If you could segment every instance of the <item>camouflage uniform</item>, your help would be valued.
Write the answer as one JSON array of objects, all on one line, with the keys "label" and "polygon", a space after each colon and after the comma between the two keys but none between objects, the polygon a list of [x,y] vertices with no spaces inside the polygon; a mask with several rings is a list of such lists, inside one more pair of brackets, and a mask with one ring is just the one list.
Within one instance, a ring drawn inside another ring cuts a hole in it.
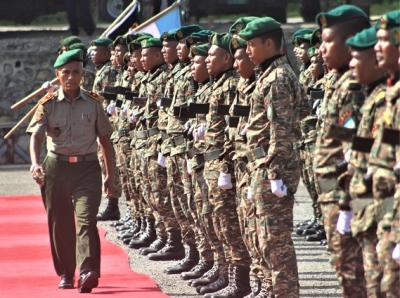
[{"label": "camouflage uniform", "polygon": [[343,125],[347,118],[358,114],[359,111],[353,109],[360,107],[364,99],[362,96],[360,99],[361,92],[353,92],[348,89],[349,82],[353,80],[350,71],[344,72],[338,72],[333,75],[328,83],[329,87],[325,91],[325,93],[322,110],[322,124],[318,134],[314,159],[314,170],[316,175],[317,185],[321,193],[317,201],[321,204],[323,219],[323,223],[328,242],[328,250],[332,252],[331,257],[331,265],[335,268],[343,295],[350,297],[362,297],[366,296],[365,282],[361,247],[355,238],[349,233],[342,235],[336,229],[339,213],[339,204],[345,210],[349,210],[349,203],[350,197],[347,190],[338,188],[338,174],[335,166],[344,160],[344,156],[342,143],[338,140],[326,137],[330,123]]},{"label": "camouflage uniform", "polygon": [[[235,188],[236,187],[234,179],[232,158],[234,153],[233,142],[225,140],[225,135],[224,131],[227,125],[224,115],[217,115],[217,109],[218,105],[231,105],[235,97],[236,93],[237,78],[234,70],[229,70],[222,74],[217,80],[212,83],[212,93],[209,100],[210,104],[210,110],[206,117],[205,148],[205,152],[204,156],[205,160],[204,172],[205,178],[208,184],[208,198],[212,215],[214,228],[220,242],[223,244],[225,257],[227,264],[221,266],[221,272],[223,272],[225,265],[230,265],[246,267],[248,268],[251,262],[249,255],[240,235],[240,228],[236,211]],[[218,185],[218,180],[220,172],[232,174],[232,182],[233,186],[231,189],[223,190]]]},{"label": "camouflage uniform", "polygon": [[[248,154],[249,163],[252,197],[256,213],[257,237],[254,244],[262,258],[262,270],[264,274],[260,276],[263,285],[268,286],[268,274],[272,271],[273,294],[277,297],[299,297],[298,271],[295,252],[291,235],[293,224],[293,212],[294,198],[300,178],[300,168],[298,152],[293,148],[294,142],[300,139],[299,119],[301,104],[304,100],[305,94],[285,56],[274,59],[269,59],[259,66],[259,77],[252,98],[247,134]],[[279,198],[271,192],[270,180],[279,180],[280,178],[287,187],[287,195]]]},{"label": "camouflage uniform", "polygon": [[[376,233],[377,229],[377,224],[375,216],[372,194],[371,190],[367,190],[363,182],[364,176],[367,170],[369,154],[366,152],[358,151],[353,148],[349,162],[355,171],[351,179],[349,189],[352,200],[350,203],[352,209],[353,217],[351,223],[352,233],[362,247],[363,251],[363,258],[368,297],[384,297],[380,289],[380,284],[382,277],[382,271],[379,265],[375,247],[378,242]],[[384,110],[385,104],[384,95],[385,97],[386,83],[379,81],[367,88],[368,96],[361,109],[362,117],[358,127],[357,136],[364,138],[375,138],[378,126]]]},{"label": "camouflage uniform", "polygon": [[[378,258],[383,270],[383,276],[381,284],[381,288],[387,297],[398,297],[400,290],[400,265],[394,261],[391,256],[394,248],[399,239],[396,229],[391,231],[392,219],[395,227],[399,224],[393,218],[394,214],[399,212],[398,197],[398,190],[395,195],[395,191],[398,186],[397,179],[393,169],[399,156],[398,146],[393,145],[382,141],[383,133],[383,128],[396,129],[400,128],[399,124],[400,120],[399,97],[400,84],[398,80],[394,86],[388,85],[385,98],[386,104],[386,108],[383,114],[382,121],[370,154],[369,167],[373,167],[373,183],[372,188],[374,200],[375,214],[378,221],[378,237],[380,241],[380,245],[378,251]],[[393,209],[394,205],[393,198],[396,194],[396,210]]]},{"label": "camouflage uniform", "polygon": [[81,85],[85,90],[89,90],[89,91],[93,89],[94,83],[96,76],[96,70],[94,65],[90,59],[85,67],[85,69],[84,74],[82,80]]},{"label": "camouflage uniform", "polygon": [[299,82],[304,89],[306,91],[308,87],[311,87],[315,82],[314,78],[310,70],[309,71],[310,63],[306,64],[302,64],[301,69],[300,67]]},{"label": "camouflage uniform", "polygon": [[[96,76],[93,85],[92,91],[98,93],[102,93],[105,86],[115,86],[117,83],[118,75],[118,71],[113,68],[111,62],[109,61],[102,65],[98,66]],[[113,146],[113,156],[114,178],[114,183],[116,188],[114,194],[109,197],[111,199],[117,199],[121,196],[122,192],[122,188],[119,177],[119,173],[118,169],[116,165],[117,164],[116,157],[117,159],[116,153]],[[98,156],[103,176],[103,178],[106,174],[104,160],[99,146],[98,151]],[[103,107],[105,110],[109,103],[106,99],[103,102]]]}]

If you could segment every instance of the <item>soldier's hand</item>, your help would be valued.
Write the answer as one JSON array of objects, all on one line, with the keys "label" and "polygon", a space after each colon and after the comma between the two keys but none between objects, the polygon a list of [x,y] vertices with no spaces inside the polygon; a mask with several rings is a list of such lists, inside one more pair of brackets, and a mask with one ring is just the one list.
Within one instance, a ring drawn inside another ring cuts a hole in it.
[{"label": "soldier's hand", "polygon": [[39,186],[43,186],[44,185],[45,173],[43,167],[39,165],[37,165],[33,168],[32,172],[32,176],[35,181]]},{"label": "soldier's hand", "polygon": [[116,103],[114,102],[110,103],[107,107],[107,113],[113,116],[117,115],[116,107]]},{"label": "soldier's hand", "polygon": [[107,176],[106,177],[104,181],[104,193],[106,194],[106,198],[108,198],[114,194],[115,192],[115,186],[114,182],[113,177]]},{"label": "soldier's hand", "polygon": [[49,82],[51,81],[47,81],[43,83],[41,87],[43,87],[41,88],[47,91],[45,92],[52,93],[55,91],[54,86]]},{"label": "soldier's hand", "polygon": [[392,257],[396,263],[398,263],[400,266],[400,243],[397,243],[392,253]]},{"label": "soldier's hand", "polygon": [[233,187],[231,179],[231,174],[220,172],[220,174],[218,180],[218,185],[221,189],[225,190],[230,189]]},{"label": "soldier's hand", "polygon": [[352,212],[350,211],[344,210],[340,210],[339,212],[339,216],[337,224],[337,229],[340,234],[342,234],[342,235],[351,231],[351,226]]},{"label": "soldier's hand", "polygon": [[279,197],[282,197],[287,195],[287,189],[286,185],[284,185],[282,180],[281,179],[279,180],[270,180],[271,186],[271,192],[274,194]]}]

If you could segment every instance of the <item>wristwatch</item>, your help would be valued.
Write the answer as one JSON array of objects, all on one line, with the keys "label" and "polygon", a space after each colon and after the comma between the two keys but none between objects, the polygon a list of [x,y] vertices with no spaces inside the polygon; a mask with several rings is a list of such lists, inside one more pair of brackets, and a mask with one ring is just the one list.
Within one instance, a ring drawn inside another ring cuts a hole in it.
[{"label": "wristwatch", "polygon": [[30,171],[32,174],[34,170],[37,166],[38,166],[40,165],[36,163],[32,165],[31,164]]}]

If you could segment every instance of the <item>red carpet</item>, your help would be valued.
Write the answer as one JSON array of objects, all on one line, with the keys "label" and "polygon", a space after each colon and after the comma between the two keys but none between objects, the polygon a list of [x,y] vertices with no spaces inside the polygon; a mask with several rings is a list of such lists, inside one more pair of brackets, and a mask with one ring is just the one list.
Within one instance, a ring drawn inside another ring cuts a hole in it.
[{"label": "red carpet", "polygon": [[[147,276],[133,272],[130,268],[127,255],[122,249],[106,240],[104,230],[99,229],[101,241],[102,261],[101,266],[102,270],[98,288],[93,289],[92,294],[79,294],[76,288],[72,290],[58,290],[59,277],[55,273],[51,257],[45,210],[41,198],[37,196],[0,197],[0,298],[38,297],[42,298],[83,297],[90,295],[109,297],[148,297],[152,298],[167,297],[157,286],[154,280]],[[77,282],[77,273],[75,278]]]}]

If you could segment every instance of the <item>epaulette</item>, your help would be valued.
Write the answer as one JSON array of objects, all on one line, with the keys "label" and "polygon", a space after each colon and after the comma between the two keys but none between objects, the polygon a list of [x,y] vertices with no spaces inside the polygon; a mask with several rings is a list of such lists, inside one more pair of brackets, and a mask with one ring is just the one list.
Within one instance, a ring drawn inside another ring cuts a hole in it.
[{"label": "epaulette", "polygon": [[54,94],[52,93],[48,93],[48,94],[39,100],[38,103],[42,105],[54,98]]},{"label": "epaulette", "polygon": [[351,81],[348,83],[348,87],[347,87],[349,91],[361,91],[362,86],[360,85],[362,84],[360,84],[355,81]]},{"label": "epaulette", "polygon": [[105,97],[103,97],[98,94],[94,92],[90,91],[89,94],[89,96],[96,100],[97,101],[101,103],[103,103],[105,99],[103,98]]}]

